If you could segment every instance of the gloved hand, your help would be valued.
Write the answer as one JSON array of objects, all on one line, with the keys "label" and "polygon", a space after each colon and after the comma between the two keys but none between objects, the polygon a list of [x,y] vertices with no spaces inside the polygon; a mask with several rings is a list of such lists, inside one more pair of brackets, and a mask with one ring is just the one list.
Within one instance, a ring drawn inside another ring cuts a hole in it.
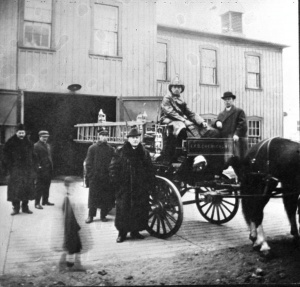
[{"label": "gloved hand", "polygon": [[216,127],[220,129],[222,129],[222,122],[221,121],[217,121],[216,123]]},{"label": "gloved hand", "polygon": [[186,126],[190,126],[194,124],[194,123],[188,120],[185,120],[184,122]]},{"label": "gloved hand", "polygon": [[240,138],[236,135],[234,135],[233,138],[234,142],[237,142],[239,139]]}]

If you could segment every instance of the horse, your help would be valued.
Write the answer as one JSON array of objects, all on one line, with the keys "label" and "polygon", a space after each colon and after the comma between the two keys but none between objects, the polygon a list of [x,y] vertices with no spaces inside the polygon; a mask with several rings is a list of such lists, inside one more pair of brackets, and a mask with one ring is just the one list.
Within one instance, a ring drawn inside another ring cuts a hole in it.
[{"label": "horse", "polygon": [[[299,245],[299,232],[297,228],[296,216],[297,206],[300,211],[298,196],[300,192],[300,143],[287,139],[279,137],[275,137],[261,141],[250,148],[242,162],[239,172],[240,176],[242,203],[242,209],[245,220],[250,228],[250,234],[249,239],[252,241],[254,249],[259,249],[265,255],[271,254],[270,247],[267,242],[262,223],[263,221],[263,210],[266,205],[272,196],[281,195],[283,199],[284,206],[290,223],[291,228],[290,232],[295,242]],[[300,214],[298,220],[300,224]]]}]

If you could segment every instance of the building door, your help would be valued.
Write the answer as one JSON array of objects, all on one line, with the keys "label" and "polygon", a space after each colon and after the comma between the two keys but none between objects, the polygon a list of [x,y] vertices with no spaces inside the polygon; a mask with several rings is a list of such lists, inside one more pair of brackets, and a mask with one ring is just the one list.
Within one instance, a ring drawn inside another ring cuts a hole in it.
[{"label": "building door", "polygon": [[50,134],[49,142],[51,146],[53,158],[55,175],[82,175],[82,166],[89,144],[80,144],[73,141],[76,137],[76,128],[73,126],[80,123],[97,123],[99,109],[102,109],[107,116],[107,121],[116,121],[116,97],[108,97],[77,95],[69,95],[38,93],[24,93],[24,122],[30,134],[30,139],[34,142],[38,141],[38,132],[41,130],[48,130]]}]

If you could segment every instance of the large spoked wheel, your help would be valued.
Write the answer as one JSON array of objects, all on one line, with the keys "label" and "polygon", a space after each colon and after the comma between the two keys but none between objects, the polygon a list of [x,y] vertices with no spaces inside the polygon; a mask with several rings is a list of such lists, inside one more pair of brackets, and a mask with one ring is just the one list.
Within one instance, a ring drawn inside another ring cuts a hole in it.
[{"label": "large spoked wheel", "polygon": [[156,176],[156,188],[155,192],[150,197],[151,211],[150,209],[149,215],[148,226],[147,231],[153,236],[163,239],[165,239],[175,234],[179,229],[182,223],[183,219],[183,207],[179,191],[176,187],[171,181],[164,177]]},{"label": "large spoked wheel", "polygon": [[[239,200],[236,196],[238,191],[230,191],[222,193],[222,192],[218,193],[216,190],[212,192],[206,188],[201,188],[200,191],[197,189],[195,194],[196,204],[199,211],[202,216],[208,221],[215,224],[223,224],[230,221],[236,214],[238,210],[239,206]],[[226,195],[230,195],[234,197],[225,197]]]}]

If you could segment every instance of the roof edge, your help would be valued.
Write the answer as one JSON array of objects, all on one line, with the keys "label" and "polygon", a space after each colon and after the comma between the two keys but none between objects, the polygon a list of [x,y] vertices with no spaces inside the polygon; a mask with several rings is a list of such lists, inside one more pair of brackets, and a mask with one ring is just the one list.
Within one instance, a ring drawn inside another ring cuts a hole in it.
[{"label": "roof edge", "polygon": [[160,24],[158,24],[156,29],[166,30],[172,32],[182,33],[201,36],[209,37],[211,38],[224,39],[241,43],[248,43],[257,44],[265,46],[269,46],[282,49],[286,48],[291,46],[282,44],[265,41],[236,36],[234,35],[229,35],[217,33],[209,32],[202,31],[194,29],[184,28],[172,26]]}]

